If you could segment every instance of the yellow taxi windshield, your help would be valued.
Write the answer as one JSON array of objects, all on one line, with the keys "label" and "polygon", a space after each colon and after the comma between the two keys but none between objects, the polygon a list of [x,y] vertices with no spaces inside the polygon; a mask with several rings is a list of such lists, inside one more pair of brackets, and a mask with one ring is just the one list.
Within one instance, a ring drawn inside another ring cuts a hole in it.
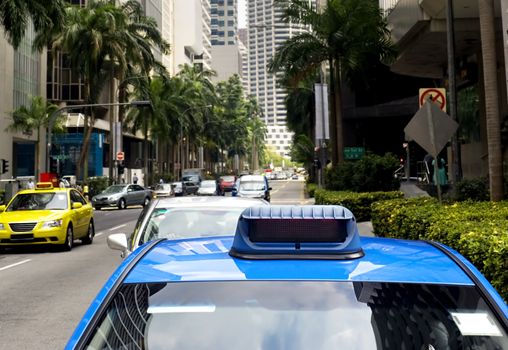
[{"label": "yellow taxi windshield", "polygon": [[67,193],[63,192],[56,193],[54,192],[48,192],[44,193],[32,193],[18,194],[13,200],[6,210],[8,212],[13,211],[36,210],[64,210],[68,209]]}]

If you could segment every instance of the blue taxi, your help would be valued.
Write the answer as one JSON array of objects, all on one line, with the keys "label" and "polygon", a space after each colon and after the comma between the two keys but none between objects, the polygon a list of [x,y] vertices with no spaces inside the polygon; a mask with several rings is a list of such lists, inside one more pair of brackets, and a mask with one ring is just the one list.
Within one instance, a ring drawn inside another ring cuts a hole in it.
[{"label": "blue taxi", "polygon": [[246,209],[241,215],[235,236],[176,240],[158,240],[146,243],[131,254],[115,272],[93,302],[67,344],[68,349],[338,349],[508,349],[508,308],[500,296],[471,263],[450,248],[434,242],[413,241],[360,237],[353,214],[345,208],[338,206],[266,206]]}]

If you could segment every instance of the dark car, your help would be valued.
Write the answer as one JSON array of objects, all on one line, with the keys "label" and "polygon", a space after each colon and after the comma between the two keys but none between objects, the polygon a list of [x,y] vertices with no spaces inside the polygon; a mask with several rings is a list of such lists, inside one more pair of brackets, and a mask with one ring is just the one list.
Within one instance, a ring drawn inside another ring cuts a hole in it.
[{"label": "dark car", "polygon": [[227,175],[228,176],[221,176],[219,180],[219,185],[221,193],[221,194],[225,194],[227,192],[231,192],[233,189],[235,185],[236,177],[232,175],[231,176]]},{"label": "dark car", "polygon": [[201,184],[202,180],[200,176],[195,174],[190,174],[192,175],[184,175],[182,178],[182,191],[184,195],[192,195],[197,194],[197,192]]},{"label": "dark car", "polygon": [[235,236],[206,237],[174,240],[156,239],[141,246],[128,257],[107,282],[91,305],[67,345],[66,349],[218,349],[273,350],[344,349],[367,350],[410,349],[415,350],[508,349],[508,308],[500,296],[474,266],[452,249],[438,243],[359,236],[355,218],[349,210],[336,206],[265,206],[246,209],[239,218]]}]

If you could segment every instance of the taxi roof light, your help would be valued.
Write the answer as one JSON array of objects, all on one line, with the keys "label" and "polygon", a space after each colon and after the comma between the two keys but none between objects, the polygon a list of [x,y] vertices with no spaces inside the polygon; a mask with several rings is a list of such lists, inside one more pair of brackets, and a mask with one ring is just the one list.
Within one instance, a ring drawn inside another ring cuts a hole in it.
[{"label": "taxi roof light", "polygon": [[38,182],[35,187],[35,189],[39,189],[44,190],[53,189],[53,184],[50,182]]},{"label": "taxi roof light", "polygon": [[348,209],[340,206],[321,206],[267,206],[246,208],[240,217],[232,248],[229,253],[232,256],[247,259],[353,259],[363,256],[359,235],[354,216]]}]

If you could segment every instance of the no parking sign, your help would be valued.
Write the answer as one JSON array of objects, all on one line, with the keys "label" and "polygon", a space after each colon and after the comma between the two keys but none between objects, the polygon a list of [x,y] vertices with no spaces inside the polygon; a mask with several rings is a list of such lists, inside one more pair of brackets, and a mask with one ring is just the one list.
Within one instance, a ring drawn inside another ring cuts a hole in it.
[{"label": "no parking sign", "polygon": [[432,102],[433,102],[444,112],[446,112],[446,89],[442,88],[420,88],[419,91],[419,105],[421,109],[427,98]]}]

